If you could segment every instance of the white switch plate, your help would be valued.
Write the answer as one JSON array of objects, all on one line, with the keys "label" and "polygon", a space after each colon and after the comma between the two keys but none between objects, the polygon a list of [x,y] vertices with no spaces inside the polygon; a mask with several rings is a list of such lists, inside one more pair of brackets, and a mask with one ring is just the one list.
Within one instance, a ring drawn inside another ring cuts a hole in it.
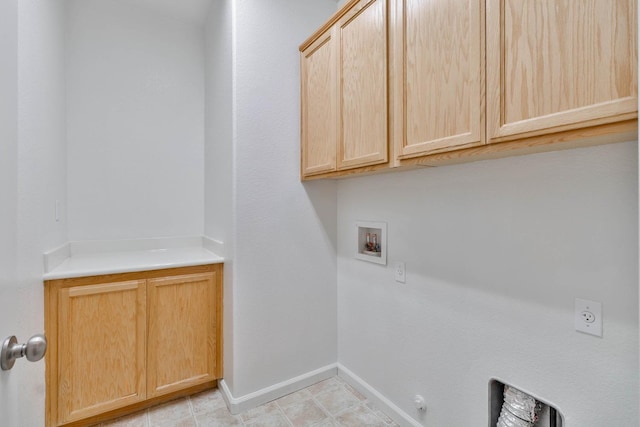
[{"label": "white switch plate", "polygon": [[400,283],[406,283],[406,278],[405,263],[403,262],[396,262],[395,265],[395,280]]},{"label": "white switch plate", "polygon": [[576,330],[585,333],[597,336],[602,337],[602,304],[599,302],[576,298],[575,300],[574,321]]}]

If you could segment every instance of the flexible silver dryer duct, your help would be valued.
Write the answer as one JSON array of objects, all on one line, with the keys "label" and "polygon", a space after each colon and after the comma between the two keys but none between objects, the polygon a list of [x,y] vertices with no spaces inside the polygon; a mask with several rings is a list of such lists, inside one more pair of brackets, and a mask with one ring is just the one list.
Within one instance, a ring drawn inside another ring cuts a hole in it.
[{"label": "flexible silver dryer duct", "polygon": [[529,395],[515,388],[505,385],[504,392],[504,400],[501,412],[496,427],[533,427],[538,420],[539,414],[542,408],[542,404]]}]

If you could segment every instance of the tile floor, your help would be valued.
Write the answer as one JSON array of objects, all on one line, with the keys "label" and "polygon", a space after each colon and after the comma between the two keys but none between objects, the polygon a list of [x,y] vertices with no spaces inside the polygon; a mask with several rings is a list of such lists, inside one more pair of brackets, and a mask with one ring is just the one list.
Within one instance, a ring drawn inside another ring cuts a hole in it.
[{"label": "tile floor", "polygon": [[370,427],[399,427],[390,418],[376,408],[362,395],[338,377],[333,377],[259,407],[236,416],[230,414],[219,390],[208,391],[160,405],[113,421],[100,424],[101,427],[267,427]]}]

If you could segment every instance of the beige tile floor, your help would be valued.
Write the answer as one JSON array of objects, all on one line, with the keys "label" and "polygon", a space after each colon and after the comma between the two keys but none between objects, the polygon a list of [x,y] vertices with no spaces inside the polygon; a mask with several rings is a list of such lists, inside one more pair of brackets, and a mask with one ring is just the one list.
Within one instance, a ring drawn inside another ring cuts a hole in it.
[{"label": "beige tile floor", "polygon": [[100,425],[102,427],[271,427],[358,427],[362,426],[381,427],[399,427],[390,418],[376,408],[362,395],[338,377],[333,377],[259,407],[235,416],[230,414],[219,390],[211,390],[164,404]]}]

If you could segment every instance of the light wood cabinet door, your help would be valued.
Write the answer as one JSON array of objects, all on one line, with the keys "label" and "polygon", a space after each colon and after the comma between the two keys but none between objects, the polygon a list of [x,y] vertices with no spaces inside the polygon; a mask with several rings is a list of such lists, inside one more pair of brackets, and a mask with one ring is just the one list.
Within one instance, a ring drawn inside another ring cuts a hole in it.
[{"label": "light wood cabinet door", "polygon": [[147,393],[150,398],[220,378],[220,344],[216,338],[219,331],[219,317],[220,307],[216,305],[217,297],[221,291],[221,281],[217,270],[210,273],[202,273],[152,279],[148,279],[148,340]]},{"label": "light wood cabinet door", "polygon": [[301,167],[303,176],[308,176],[335,171],[336,167],[337,111],[337,73],[335,47],[335,30],[330,29],[311,45],[301,53]]},{"label": "light wood cabinet door", "polygon": [[454,0],[438,1],[416,0],[394,0],[393,52],[394,82],[394,136],[397,158],[404,159],[455,149],[472,147],[484,143],[484,117],[483,110],[484,88],[484,0]]},{"label": "light wood cabinet door", "polygon": [[337,23],[339,50],[339,123],[338,170],[342,170],[388,162],[388,125],[387,78],[387,0],[362,0],[347,12]]},{"label": "light wood cabinet door", "polygon": [[637,0],[487,0],[487,98],[488,130],[490,142],[510,140],[637,118]]},{"label": "light wood cabinet door", "polygon": [[121,282],[72,287],[61,289],[58,294],[57,355],[58,386],[57,409],[59,424],[82,419],[145,400],[145,373],[146,304],[144,279]]}]

